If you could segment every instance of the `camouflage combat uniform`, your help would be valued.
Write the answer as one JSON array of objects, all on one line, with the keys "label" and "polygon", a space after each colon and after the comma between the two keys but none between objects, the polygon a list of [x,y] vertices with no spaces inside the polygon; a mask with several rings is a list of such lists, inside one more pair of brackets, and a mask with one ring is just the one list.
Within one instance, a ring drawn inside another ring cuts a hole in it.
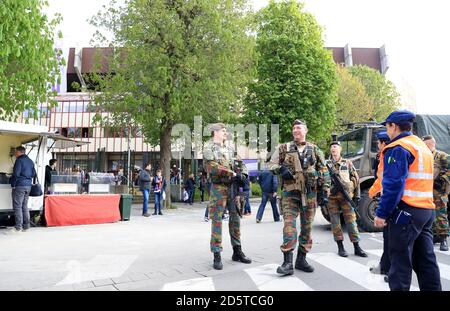
[{"label": "camouflage combat uniform", "polygon": [[[281,209],[284,221],[283,236],[283,243],[280,248],[284,254],[295,249],[297,242],[297,236],[296,219],[300,214],[300,233],[298,237],[300,251],[306,254],[311,250],[312,244],[311,229],[317,206],[317,192],[320,184],[325,188],[330,188],[330,179],[328,171],[326,167],[323,152],[315,145],[308,142],[302,144],[298,144],[294,142],[290,142],[279,146],[270,159],[269,168],[275,174],[280,174],[280,165],[291,167],[295,179],[291,181],[283,181],[282,186],[282,190]],[[302,162],[308,152],[310,155],[310,159]]]},{"label": "camouflage combat uniform", "polygon": [[449,234],[449,226],[447,210],[448,197],[450,190],[450,156],[444,152],[436,150],[433,151],[434,161],[434,189],[433,191],[434,203],[436,206],[436,216],[435,220],[433,224],[433,235],[437,237],[447,237]]},{"label": "camouflage combat uniform", "polygon": [[[206,169],[208,173],[208,177],[212,182],[210,190],[210,202],[208,206],[210,219],[212,220],[211,225],[211,238],[210,243],[211,253],[222,252],[222,215],[230,204],[229,197],[231,182],[233,175],[233,162],[235,158],[233,150],[224,145],[215,144],[211,144],[204,149],[204,158],[206,161]],[[229,209],[229,230],[231,241],[233,247],[241,245],[240,234],[240,218],[236,209]],[[243,174],[248,174],[245,165],[240,162],[240,169]],[[240,199],[238,196],[237,201]]]},{"label": "camouflage combat uniform", "polygon": [[[334,188],[334,184],[332,184],[331,192],[327,206],[330,216],[331,226],[333,235],[335,241],[343,241],[344,239],[340,218],[340,210],[342,210],[345,222],[348,228],[348,232],[350,239],[353,243],[360,241],[359,233],[356,221],[356,215],[351,205],[345,200],[343,195],[341,192],[337,192]],[[338,172],[346,188],[347,192],[351,198],[360,196],[359,177],[351,161],[341,158],[339,161],[329,160],[326,162],[331,164],[336,172]]]}]

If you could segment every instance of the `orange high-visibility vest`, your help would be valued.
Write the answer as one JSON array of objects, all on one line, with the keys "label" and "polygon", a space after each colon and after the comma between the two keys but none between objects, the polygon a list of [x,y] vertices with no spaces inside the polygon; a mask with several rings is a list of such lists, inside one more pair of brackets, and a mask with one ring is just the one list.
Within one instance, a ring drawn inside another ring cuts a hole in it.
[{"label": "orange high-visibility vest", "polygon": [[379,176],[379,179],[378,177],[370,188],[369,191],[369,197],[372,198],[376,196],[376,195],[382,191],[382,188],[381,179]]},{"label": "orange high-visibility vest", "polygon": [[399,139],[386,146],[381,153],[379,168],[379,179],[382,181],[384,169],[384,154],[387,149],[399,145],[409,151],[414,157],[413,163],[409,167],[408,177],[406,178],[405,187],[401,200],[411,206],[421,208],[435,209],[435,206],[433,202],[433,173],[434,161],[432,153],[421,139],[414,135],[410,135]]}]

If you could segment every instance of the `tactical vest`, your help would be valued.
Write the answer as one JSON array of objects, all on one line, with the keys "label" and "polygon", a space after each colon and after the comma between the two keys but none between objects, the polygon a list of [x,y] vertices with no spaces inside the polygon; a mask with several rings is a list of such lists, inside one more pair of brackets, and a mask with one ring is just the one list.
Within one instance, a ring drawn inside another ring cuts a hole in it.
[{"label": "tactical vest", "polygon": [[289,168],[294,177],[294,180],[283,180],[283,190],[288,191],[292,191],[297,190],[303,193],[306,193],[308,189],[315,191],[317,187],[318,173],[315,168],[316,163],[317,161],[315,151],[315,145],[311,143],[307,142],[303,151],[300,153],[295,142],[289,142],[291,143],[282,144],[279,149],[280,163]]},{"label": "tactical vest", "polygon": [[[341,158],[338,163],[339,163],[338,173],[342,181],[347,192],[351,198],[352,198],[354,194],[355,186],[353,182],[350,177],[350,165],[349,160],[348,160]],[[329,162],[336,171],[336,164],[335,162],[334,164],[332,160],[326,160],[328,165]],[[333,189],[333,184],[332,187]]]}]

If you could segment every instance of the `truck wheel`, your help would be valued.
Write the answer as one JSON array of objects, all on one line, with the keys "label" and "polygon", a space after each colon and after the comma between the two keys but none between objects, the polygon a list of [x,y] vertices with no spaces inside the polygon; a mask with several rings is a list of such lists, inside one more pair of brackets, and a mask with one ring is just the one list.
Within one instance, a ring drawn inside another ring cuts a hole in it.
[{"label": "truck wheel", "polygon": [[377,201],[371,199],[368,194],[368,189],[366,189],[361,191],[361,200],[358,206],[359,217],[357,218],[357,222],[359,227],[362,231],[371,232],[378,232],[382,231],[382,228],[378,228],[374,226],[375,211],[378,206]]}]

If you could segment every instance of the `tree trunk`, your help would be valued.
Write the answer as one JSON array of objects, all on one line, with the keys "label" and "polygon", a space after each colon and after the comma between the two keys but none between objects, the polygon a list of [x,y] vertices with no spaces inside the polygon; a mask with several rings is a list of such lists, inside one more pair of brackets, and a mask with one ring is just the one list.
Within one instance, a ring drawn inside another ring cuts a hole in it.
[{"label": "tree trunk", "polygon": [[171,137],[172,125],[166,125],[162,131],[160,138],[160,166],[162,170],[162,174],[166,182],[166,193],[165,208],[169,208],[171,204],[171,195],[170,172],[170,168],[171,170],[170,163],[172,158],[171,151]]}]

